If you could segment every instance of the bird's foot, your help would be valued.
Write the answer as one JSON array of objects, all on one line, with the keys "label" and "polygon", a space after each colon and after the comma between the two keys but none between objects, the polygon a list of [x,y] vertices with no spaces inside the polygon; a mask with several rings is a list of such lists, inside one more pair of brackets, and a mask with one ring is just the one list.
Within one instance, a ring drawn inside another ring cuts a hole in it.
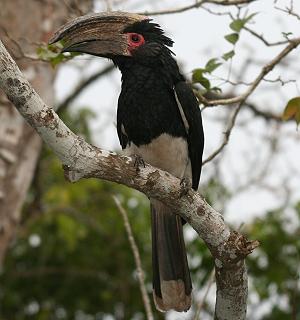
[{"label": "bird's foot", "polygon": [[182,197],[188,193],[189,189],[191,189],[192,186],[191,181],[189,178],[183,177],[180,182],[181,189],[180,192],[180,197]]},{"label": "bird's foot", "polygon": [[145,163],[142,157],[141,156],[136,154],[136,155],[133,156],[135,160],[134,161],[134,166],[136,170],[136,172],[139,172],[140,168],[140,166],[143,166],[145,169]]}]

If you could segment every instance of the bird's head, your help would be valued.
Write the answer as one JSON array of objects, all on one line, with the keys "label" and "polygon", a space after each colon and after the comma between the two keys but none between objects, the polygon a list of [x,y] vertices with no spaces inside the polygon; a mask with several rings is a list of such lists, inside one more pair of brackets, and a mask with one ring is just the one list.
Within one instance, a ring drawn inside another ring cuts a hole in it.
[{"label": "bird's head", "polygon": [[173,41],[165,35],[159,25],[151,22],[148,17],[136,14],[120,12],[108,12],[88,15],[77,18],[63,26],[55,33],[49,43],[51,44],[61,40],[63,44],[63,52],[79,52],[114,59],[118,57],[126,57],[131,58],[155,56],[159,54],[161,49],[172,46]]}]

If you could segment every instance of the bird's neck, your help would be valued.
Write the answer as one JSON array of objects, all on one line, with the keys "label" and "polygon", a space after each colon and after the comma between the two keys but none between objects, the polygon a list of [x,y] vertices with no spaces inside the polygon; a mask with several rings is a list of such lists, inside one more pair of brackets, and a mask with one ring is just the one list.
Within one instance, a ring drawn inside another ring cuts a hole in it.
[{"label": "bird's neck", "polygon": [[128,57],[121,57],[113,61],[118,67],[122,74],[122,80],[123,84],[127,82],[137,81],[141,82],[145,82],[151,78],[155,78],[163,81],[168,86],[172,87],[178,82],[184,80],[184,78],[181,74],[178,67],[176,62],[171,55],[162,55],[155,59],[144,59],[136,59]]}]

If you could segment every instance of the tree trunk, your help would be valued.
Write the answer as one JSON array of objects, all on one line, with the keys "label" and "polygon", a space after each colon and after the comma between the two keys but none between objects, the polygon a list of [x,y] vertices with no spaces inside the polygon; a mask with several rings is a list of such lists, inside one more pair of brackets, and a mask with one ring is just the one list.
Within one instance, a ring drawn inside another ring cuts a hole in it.
[{"label": "tree trunk", "polygon": [[[0,38],[5,44],[22,70],[33,85],[37,92],[42,96],[46,103],[54,104],[54,92],[53,83],[56,71],[47,63],[33,60],[27,57],[34,55],[39,43],[46,42],[54,31],[67,20],[73,17],[87,12],[92,9],[92,0],[79,1],[75,0],[13,0],[1,0],[0,21]],[[34,174],[41,147],[41,140],[34,130],[25,123],[23,119],[4,95],[0,93],[0,267],[2,266],[5,254],[16,233],[17,228],[20,221],[21,209],[26,197],[27,192]]]}]

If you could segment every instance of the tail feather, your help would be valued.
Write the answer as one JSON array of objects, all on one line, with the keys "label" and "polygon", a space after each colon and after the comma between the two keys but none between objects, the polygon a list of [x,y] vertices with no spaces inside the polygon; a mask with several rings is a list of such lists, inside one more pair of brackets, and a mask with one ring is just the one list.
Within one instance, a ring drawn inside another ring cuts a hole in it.
[{"label": "tail feather", "polygon": [[152,242],[153,278],[154,300],[157,308],[162,311],[173,309],[180,312],[189,310],[191,304],[191,295],[192,287],[185,249],[181,217],[173,213],[169,208],[159,201],[151,200],[152,232]]}]

